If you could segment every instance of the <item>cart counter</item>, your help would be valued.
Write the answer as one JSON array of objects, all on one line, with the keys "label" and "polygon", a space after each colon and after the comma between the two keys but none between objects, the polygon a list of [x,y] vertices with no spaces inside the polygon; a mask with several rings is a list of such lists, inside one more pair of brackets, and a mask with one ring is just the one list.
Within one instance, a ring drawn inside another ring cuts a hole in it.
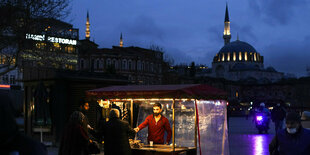
[{"label": "cart counter", "polygon": [[144,145],[142,148],[132,148],[132,154],[135,155],[196,155],[196,148],[194,147],[175,147],[175,151],[173,153],[173,149],[172,146],[166,145],[155,144],[152,146],[148,145]]}]

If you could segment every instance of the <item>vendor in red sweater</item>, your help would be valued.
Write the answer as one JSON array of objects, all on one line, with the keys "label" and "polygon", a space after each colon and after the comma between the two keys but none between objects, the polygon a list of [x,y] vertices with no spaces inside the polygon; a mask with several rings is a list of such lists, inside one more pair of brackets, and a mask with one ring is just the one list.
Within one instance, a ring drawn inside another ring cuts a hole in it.
[{"label": "vendor in red sweater", "polygon": [[[153,141],[154,144],[169,144],[169,143],[171,139],[172,132],[168,119],[161,114],[162,110],[162,107],[160,103],[155,103],[153,106],[153,114],[149,115],[142,124],[140,124],[137,128],[133,129],[137,132],[148,126],[148,142]],[[165,142],[164,140],[164,134],[165,130],[167,133],[167,137]]]}]

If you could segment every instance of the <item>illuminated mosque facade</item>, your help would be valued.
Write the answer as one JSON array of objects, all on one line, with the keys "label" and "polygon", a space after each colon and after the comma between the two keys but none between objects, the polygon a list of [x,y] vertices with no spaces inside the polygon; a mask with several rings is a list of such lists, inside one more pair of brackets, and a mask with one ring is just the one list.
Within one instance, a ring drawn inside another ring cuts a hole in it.
[{"label": "illuminated mosque facade", "polygon": [[230,42],[231,37],[230,28],[230,23],[228,9],[227,4],[226,7],[224,26],[224,32],[223,37],[224,41],[224,45],[214,57],[212,64],[212,71],[207,76],[218,78],[224,78],[228,80],[237,81],[243,81],[245,80],[256,81],[260,83],[275,82],[283,78],[283,73],[277,71],[272,67],[264,68],[264,57],[258,52],[256,50],[253,46],[246,42],[240,41],[238,35],[236,41]]}]

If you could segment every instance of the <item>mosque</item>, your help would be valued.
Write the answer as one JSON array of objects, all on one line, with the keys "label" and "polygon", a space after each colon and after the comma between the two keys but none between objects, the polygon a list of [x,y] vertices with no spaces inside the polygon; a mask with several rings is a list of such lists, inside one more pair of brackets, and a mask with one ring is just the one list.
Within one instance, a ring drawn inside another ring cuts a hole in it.
[{"label": "mosque", "polygon": [[218,78],[224,78],[228,80],[237,81],[251,81],[261,83],[275,82],[283,78],[284,74],[276,71],[273,67],[264,68],[264,57],[258,52],[256,50],[253,46],[246,42],[240,41],[238,35],[236,41],[230,42],[231,38],[230,25],[228,6],[226,5],[225,19],[224,24],[224,32],[223,37],[224,41],[224,45],[214,57],[213,59],[211,72],[207,76]]}]

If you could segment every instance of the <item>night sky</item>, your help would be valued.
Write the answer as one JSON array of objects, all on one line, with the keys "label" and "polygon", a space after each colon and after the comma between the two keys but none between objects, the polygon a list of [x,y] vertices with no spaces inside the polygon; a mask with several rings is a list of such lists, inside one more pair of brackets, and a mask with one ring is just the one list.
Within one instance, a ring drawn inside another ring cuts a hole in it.
[{"label": "night sky", "polygon": [[[152,43],[163,48],[167,54],[175,60],[175,64],[184,63],[189,64],[192,60],[199,64],[204,64],[211,67],[212,60],[216,53],[221,49],[224,44],[222,37],[224,28],[224,20],[226,0],[115,0],[73,0],[72,5],[72,12],[65,20],[80,30],[80,39],[85,39],[85,26],[87,9],[89,12],[90,18],[91,40],[95,41],[102,48],[110,48],[119,44],[120,33],[123,33],[124,46],[137,46],[145,48],[149,48]],[[232,41],[235,41],[238,33],[239,39],[252,45],[264,58],[264,63],[265,67],[272,66],[278,71],[286,73],[292,73],[298,76],[306,75],[306,67],[310,65],[310,1],[304,0],[229,0],[228,4],[231,27]]]}]

